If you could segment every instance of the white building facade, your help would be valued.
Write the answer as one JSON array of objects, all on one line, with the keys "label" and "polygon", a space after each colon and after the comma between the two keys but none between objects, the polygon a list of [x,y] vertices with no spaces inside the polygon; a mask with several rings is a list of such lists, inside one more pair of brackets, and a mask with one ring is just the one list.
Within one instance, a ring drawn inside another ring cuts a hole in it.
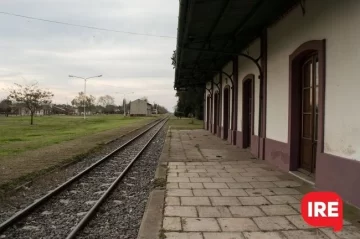
[{"label": "white building facade", "polygon": [[130,103],[130,115],[133,116],[146,116],[151,115],[152,108],[151,104],[147,103],[147,101],[139,99],[136,100],[131,102]]},{"label": "white building facade", "polygon": [[299,172],[310,176],[318,189],[334,191],[340,194],[344,200],[360,208],[360,128],[359,95],[360,82],[357,78],[360,74],[360,47],[359,43],[360,31],[360,1],[354,0],[318,0],[299,3],[285,13],[276,21],[266,27],[259,36],[253,39],[241,53],[255,59],[257,63],[242,55],[235,56],[206,83],[205,104],[205,127],[211,132],[241,148],[249,148],[253,155],[270,163],[287,172]]}]

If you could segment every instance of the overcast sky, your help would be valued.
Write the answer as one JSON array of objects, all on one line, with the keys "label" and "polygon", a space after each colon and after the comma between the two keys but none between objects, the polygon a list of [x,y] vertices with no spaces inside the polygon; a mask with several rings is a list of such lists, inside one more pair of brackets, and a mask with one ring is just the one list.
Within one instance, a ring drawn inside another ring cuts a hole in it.
[{"label": "overcast sky", "polygon": [[[147,95],[151,103],[155,101],[172,111],[176,101],[175,93],[173,89],[174,71],[171,65],[171,55],[176,46],[176,38],[159,38],[101,31],[55,24],[21,18],[0,14],[0,99],[7,97],[7,89],[14,83],[24,84],[38,80],[40,87],[52,90],[55,95],[53,103],[69,103],[76,96],[78,91],[83,91],[83,80],[68,77],[69,74],[85,77],[102,74],[103,78],[90,79],[87,84],[87,93],[97,97],[107,94],[114,96],[118,105],[123,97],[120,93],[135,92],[128,99],[133,100]],[[1,11],[51,20],[116,30],[170,36],[176,37],[178,10],[178,0],[49,0],[2,0],[0,4]]]}]

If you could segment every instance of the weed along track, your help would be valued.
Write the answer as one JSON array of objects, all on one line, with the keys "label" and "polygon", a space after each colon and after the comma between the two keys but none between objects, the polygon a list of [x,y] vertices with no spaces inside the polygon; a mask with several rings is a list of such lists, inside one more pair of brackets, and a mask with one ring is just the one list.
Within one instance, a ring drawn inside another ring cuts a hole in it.
[{"label": "weed along track", "polygon": [[[0,225],[0,238],[74,238],[84,229],[91,219],[96,213],[97,209],[105,202],[112,192],[117,186],[122,184],[122,180],[128,170],[132,170],[132,166],[161,130],[167,121],[166,118],[157,122],[151,127],[133,138],[112,152],[83,171],[24,209],[14,215]],[[140,176],[137,180],[141,180]]]}]

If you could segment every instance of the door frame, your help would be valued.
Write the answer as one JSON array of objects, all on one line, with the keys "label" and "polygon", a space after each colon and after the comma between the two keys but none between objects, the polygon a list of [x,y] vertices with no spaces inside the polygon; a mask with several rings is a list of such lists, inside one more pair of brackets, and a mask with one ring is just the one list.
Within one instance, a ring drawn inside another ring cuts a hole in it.
[{"label": "door frame", "polygon": [[302,96],[301,95],[301,67],[304,59],[311,54],[316,52],[318,54],[319,72],[318,121],[318,141],[316,155],[316,161],[318,160],[320,155],[324,150],[324,118],[325,102],[326,62],[326,41],[325,40],[314,40],[306,42],[299,46],[289,57],[289,88],[288,131],[289,147],[290,161],[289,170],[292,171],[298,170],[300,163],[300,144],[301,122],[301,117],[300,113]]},{"label": "door frame", "polygon": [[210,132],[211,128],[211,97],[208,93],[206,101],[206,114],[207,126],[207,130],[209,130]]},{"label": "door frame", "polygon": [[218,91],[217,90],[214,94],[213,103],[213,109],[214,115],[213,113],[214,121],[214,125],[213,134],[215,134],[216,135],[218,130],[219,122],[219,96],[220,96]]},{"label": "door frame", "polygon": [[[230,113],[231,109],[230,104],[231,104],[230,99],[231,90],[229,85],[225,85],[223,92],[223,100],[224,98],[223,107],[223,139],[227,140],[229,137],[230,121],[231,120]],[[225,93],[227,90],[228,97],[227,102],[226,102],[225,97]],[[227,120],[225,120],[225,109],[227,108]],[[227,127],[225,130],[225,122]],[[225,107],[225,106],[227,103],[227,107]]]},{"label": "door frame", "polygon": [[[255,91],[255,75],[253,74],[249,74],[243,78],[242,83],[242,148],[252,147],[251,146],[251,138],[254,133],[254,107],[255,99],[254,95]],[[245,99],[245,84],[249,81],[250,81],[251,87],[252,100],[251,109],[248,110],[250,110],[252,115],[251,120],[251,122],[246,122],[248,121],[247,119],[249,112],[245,110],[246,108],[246,104],[248,103],[248,99]],[[248,123],[251,123],[251,127],[250,136],[249,142],[247,142],[246,132],[249,128]],[[244,116],[246,115],[247,117]]]}]

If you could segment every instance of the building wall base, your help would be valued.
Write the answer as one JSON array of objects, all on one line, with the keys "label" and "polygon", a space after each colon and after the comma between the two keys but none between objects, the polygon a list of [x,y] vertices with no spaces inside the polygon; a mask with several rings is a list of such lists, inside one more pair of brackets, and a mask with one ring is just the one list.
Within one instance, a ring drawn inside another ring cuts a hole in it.
[{"label": "building wall base", "polygon": [[228,134],[227,140],[231,145],[233,141],[232,140],[232,130],[230,129],[228,129],[228,133],[227,136]]},{"label": "building wall base", "polygon": [[221,126],[217,126],[217,134],[216,132],[217,137],[221,138],[222,134],[222,127]]},{"label": "building wall base", "polygon": [[243,136],[241,131],[236,131],[236,146],[240,148],[243,148],[243,142],[242,138]]},{"label": "building wall base", "polygon": [[237,139],[237,131],[236,130],[232,130],[231,133],[232,139],[231,143],[232,141],[232,145],[236,145]]},{"label": "building wall base", "polygon": [[336,192],[341,196],[343,200],[350,203],[359,208],[360,208],[360,191],[357,189],[360,184],[360,162],[358,161],[340,157],[324,153],[319,154],[318,155],[316,164],[315,185],[317,189],[324,191],[332,191]]},{"label": "building wall base", "polygon": [[272,164],[284,171],[288,172],[290,168],[290,158],[289,147],[287,143],[281,142],[274,140],[266,138],[265,141],[265,160],[270,162]]}]

